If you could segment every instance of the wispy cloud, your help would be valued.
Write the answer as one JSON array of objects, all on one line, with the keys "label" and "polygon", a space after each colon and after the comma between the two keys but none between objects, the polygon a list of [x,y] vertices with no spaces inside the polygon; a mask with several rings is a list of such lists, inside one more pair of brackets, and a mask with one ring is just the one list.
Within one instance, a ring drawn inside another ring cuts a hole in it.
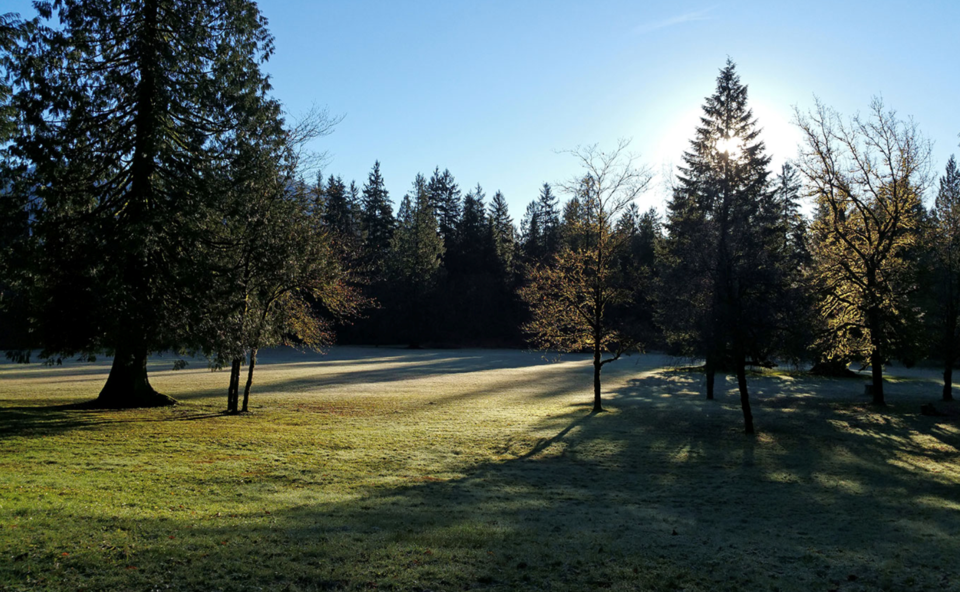
[{"label": "wispy cloud", "polygon": [[665,19],[647,23],[637,26],[633,31],[638,34],[643,34],[662,29],[679,25],[686,23],[710,20],[714,18],[710,14],[716,7],[710,7],[703,9],[689,12]]}]

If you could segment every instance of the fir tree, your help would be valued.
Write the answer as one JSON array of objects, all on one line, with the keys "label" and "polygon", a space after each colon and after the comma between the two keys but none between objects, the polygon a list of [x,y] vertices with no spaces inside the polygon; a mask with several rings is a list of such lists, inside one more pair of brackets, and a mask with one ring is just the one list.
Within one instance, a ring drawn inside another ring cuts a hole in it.
[{"label": "fir tree", "polygon": [[952,401],[953,369],[960,354],[960,172],[957,168],[955,158],[950,156],[944,174],[940,179],[939,188],[934,205],[928,243],[931,251],[930,295],[927,306],[929,313],[928,327],[932,338],[932,355],[944,365],[942,399],[946,401]]},{"label": "fir tree", "polygon": [[489,221],[493,235],[493,240],[503,279],[507,281],[513,273],[514,265],[514,256],[516,249],[516,231],[512,219],[509,214],[506,200],[501,192],[497,191],[492,199],[489,209]]},{"label": "fir tree", "polygon": [[194,255],[205,210],[217,199],[211,188],[222,161],[231,157],[223,147],[254,120],[280,120],[280,106],[268,98],[269,82],[258,66],[273,51],[272,39],[254,2],[245,0],[224,3],[211,0],[66,0],[36,4],[41,17],[27,43],[18,49],[8,71],[13,78],[13,102],[22,122],[9,153],[20,168],[17,185],[2,198],[16,200],[28,195],[34,251],[22,276],[34,278],[29,287],[34,305],[32,334],[39,340],[44,356],[112,351],[114,364],[97,404],[114,407],[166,404],[171,400],[156,393],[147,379],[146,363],[149,352],[178,348],[190,337],[186,321],[206,302],[185,297],[197,282]]},{"label": "fir tree", "polygon": [[436,284],[444,251],[443,238],[438,234],[437,225],[425,178],[418,174],[413,184],[412,191],[404,196],[398,214],[398,224],[391,241],[391,265],[393,280],[401,294],[401,312],[406,320],[405,335],[412,347],[419,347],[428,333],[428,322],[432,316],[427,309],[428,297]]},{"label": "fir tree", "polygon": [[445,244],[452,244],[455,239],[455,230],[461,215],[461,192],[452,174],[446,169],[441,173],[437,166],[427,186],[431,204],[438,222],[438,228]]},{"label": "fir tree", "polygon": [[554,195],[550,183],[544,183],[537,200],[541,230],[540,249],[543,257],[548,258],[558,252],[561,245],[559,202],[558,198]]},{"label": "fir tree", "polygon": [[328,227],[334,231],[341,241],[348,242],[356,235],[355,214],[355,205],[352,201],[353,196],[344,183],[341,177],[331,175],[323,189],[323,220]]},{"label": "fir tree", "polygon": [[364,249],[369,262],[379,267],[385,259],[390,247],[390,241],[394,232],[395,222],[388,192],[385,187],[383,178],[380,171],[380,162],[376,161],[362,190],[361,205],[361,227],[365,243]]},{"label": "fir tree", "polygon": [[542,251],[543,235],[539,201],[534,200],[527,205],[524,215],[521,221],[521,238],[522,250],[525,260],[529,262],[541,262],[543,255]]},{"label": "fir tree", "polygon": [[668,237],[664,244],[664,266],[660,317],[673,344],[684,354],[706,357],[707,399],[713,398],[715,372],[719,367],[732,364],[736,372],[746,433],[754,432],[745,368],[748,359],[761,361],[768,356],[778,338],[779,316],[784,313],[778,301],[784,290],[786,267],[783,258],[781,216],[774,197],[767,187],[769,157],[759,136],[760,131],[747,104],[747,87],[741,83],[730,60],[718,75],[716,92],[705,100],[704,112],[689,151],[684,154],[678,182],[668,207]]}]

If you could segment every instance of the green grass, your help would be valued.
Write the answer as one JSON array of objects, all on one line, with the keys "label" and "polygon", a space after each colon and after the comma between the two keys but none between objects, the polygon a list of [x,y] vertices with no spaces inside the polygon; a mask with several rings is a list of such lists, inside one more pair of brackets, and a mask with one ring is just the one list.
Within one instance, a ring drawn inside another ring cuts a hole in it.
[{"label": "green grass", "polygon": [[591,367],[582,355],[547,364],[537,354],[503,351],[425,351],[337,348],[328,357],[269,352],[258,366],[251,415],[223,417],[227,374],[207,372],[201,363],[173,373],[170,360],[153,361],[152,380],[156,388],[183,401],[174,408],[103,412],[57,408],[96,396],[109,365],[68,363],[61,367],[0,365],[0,590],[593,590],[960,590],[960,426],[955,419],[920,416],[919,406],[940,396],[934,370],[887,384],[888,409],[868,407],[860,381],[821,379],[767,372],[751,377],[758,437],[743,436],[734,378],[718,384],[719,401],[702,400],[702,374],[669,371],[670,360],[658,356],[632,357],[605,367],[606,413],[591,415]]}]

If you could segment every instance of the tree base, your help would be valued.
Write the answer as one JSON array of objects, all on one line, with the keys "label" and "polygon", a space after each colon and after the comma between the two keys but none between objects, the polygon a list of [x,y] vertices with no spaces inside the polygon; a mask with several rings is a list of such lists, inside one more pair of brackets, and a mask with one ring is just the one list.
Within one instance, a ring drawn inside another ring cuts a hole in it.
[{"label": "tree base", "polygon": [[178,404],[177,400],[167,395],[154,391],[152,395],[127,398],[120,399],[109,397],[105,399],[101,396],[94,400],[88,402],[77,404],[74,408],[83,409],[119,409],[150,408],[170,406]]},{"label": "tree base", "polygon": [[146,352],[131,353],[123,350],[117,350],[107,381],[96,400],[82,405],[85,409],[118,409],[160,407],[174,405],[178,402],[174,399],[158,392],[149,383],[146,366],[147,357]]}]

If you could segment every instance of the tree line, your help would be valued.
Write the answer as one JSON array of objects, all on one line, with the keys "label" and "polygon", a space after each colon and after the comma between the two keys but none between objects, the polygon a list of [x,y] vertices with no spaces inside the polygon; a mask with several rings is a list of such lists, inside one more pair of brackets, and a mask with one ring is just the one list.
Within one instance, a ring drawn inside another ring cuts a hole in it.
[{"label": "tree line", "polygon": [[[795,117],[804,139],[797,159],[774,172],[734,64],[727,60],[679,168],[662,216],[654,209],[640,213],[635,199],[649,189],[651,175],[622,142],[607,151],[591,145],[570,152],[577,171],[566,181],[544,184],[516,225],[502,193],[462,187],[447,169],[416,176],[395,210],[377,161],[362,185],[329,174],[308,182],[308,142],[330,132],[338,120],[321,110],[295,121],[284,115],[261,68],[274,46],[255,2],[63,0],[37,3],[39,17],[25,22],[12,14],[0,17],[0,49],[4,74],[0,97],[2,235],[0,239],[0,335],[9,357],[26,362],[37,348],[44,360],[113,354],[113,365],[96,405],[113,407],[170,403],[150,386],[145,365],[150,352],[203,355],[216,367],[229,367],[228,410],[246,410],[259,348],[280,344],[319,348],[334,341],[422,346],[528,346],[593,354],[595,411],[601,411],[601,368],[630,351],[655,349],[704,361],[706,397],[714,398],[716,373],[735,372],[747,431],[753,432],[747,376],[749,366],[808,361],[816,372],[843,373],[855,361],[873,368],[872,400],[884,403],[882,365],[934,357],[944,365],[944,400],[952,398],[952,368],[960,351],[960,176],[951,157],[929,210],[921,200],[934,183],[929,146],[915,126],[875,101],[866,115],[846,118],[820,103]],[[815,204],[809,219],[800,210],[805,197]],[[248,374],[240,398],[243,365]]]}]

